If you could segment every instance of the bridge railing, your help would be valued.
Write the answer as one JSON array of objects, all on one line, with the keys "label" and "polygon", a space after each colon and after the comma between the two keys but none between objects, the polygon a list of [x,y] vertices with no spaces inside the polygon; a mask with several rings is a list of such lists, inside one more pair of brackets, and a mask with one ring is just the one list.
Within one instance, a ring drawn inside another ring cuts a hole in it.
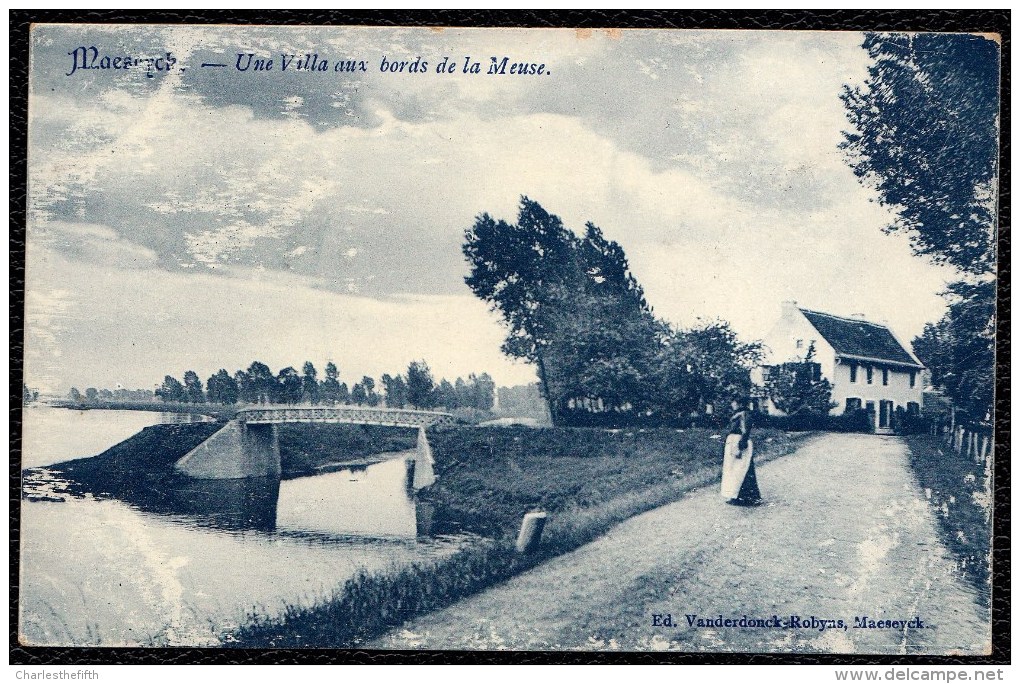
[{"label": "bridge railing", "polygon": [[271,407],[242,409],[237,412],[236,418],[245,423],[254,424],[304,422],[367,424],[413,427],[447,426],[456,424],[457,420],[453,415],[441,412],[388,408],[356,407]]}]

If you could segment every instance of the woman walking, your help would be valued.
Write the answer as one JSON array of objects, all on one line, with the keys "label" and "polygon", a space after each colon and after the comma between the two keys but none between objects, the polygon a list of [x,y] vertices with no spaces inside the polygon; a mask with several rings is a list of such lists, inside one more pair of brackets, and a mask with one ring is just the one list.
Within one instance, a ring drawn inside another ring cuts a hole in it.
[{"label": "woman walking", "polygon": [[753,458],[753,443],[751,439],[751,416],[746,407],[735,400],[731,404],[733,414],[729,421],[724,448],[721,494],[728,504],[746,506],[759,505],[762,501],[757,482]]}]

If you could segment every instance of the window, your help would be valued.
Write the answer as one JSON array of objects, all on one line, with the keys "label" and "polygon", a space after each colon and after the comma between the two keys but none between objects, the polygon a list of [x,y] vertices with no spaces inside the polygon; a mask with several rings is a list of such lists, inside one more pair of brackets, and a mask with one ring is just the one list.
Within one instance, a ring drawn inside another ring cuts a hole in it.
[{"label": "window", "polygon": [[907,413],[910,415],[915,416],[919,415],[920,411],[920,405],[916,402],[907,402]]},{"label": "window", "polygon": [[884,368],[882,370],[882,384],[887,386],[889,383],[889,373],[888,369]]},{"label": "window", "polygon": [[857,373],[858,367],[856,363],[851,363],[849,367],[850,375],[850,383],[857,383]]},{"label": "window", "polygon": [[849,413],[855,411],[862,409],[861,398],[847,398],[846,403],[845,412]]},{"label": "window", "polygon": [[909,376],[909,384],[910,388],[914,388],[915,387],[916,377],[916,371],[910,371]]},{"label": "window", "polygon": [[873,383],[873,368],[870,366],[866,366],[866,381],[869,385]]}]

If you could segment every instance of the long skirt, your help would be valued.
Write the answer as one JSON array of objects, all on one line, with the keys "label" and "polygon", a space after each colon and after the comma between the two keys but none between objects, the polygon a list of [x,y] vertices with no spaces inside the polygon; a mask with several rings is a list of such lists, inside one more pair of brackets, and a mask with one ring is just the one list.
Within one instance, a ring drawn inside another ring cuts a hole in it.
[{"label": "long skirt", "polygon": [[727,436],[724,449],[721,494],[723,498],[733,503],[742,504],[755,504],[760,502],[761,496],[758,488],[753,460],[753,441],[749,440],[746,448],[743,452],[739,449],[740,435],[731,434]]}]

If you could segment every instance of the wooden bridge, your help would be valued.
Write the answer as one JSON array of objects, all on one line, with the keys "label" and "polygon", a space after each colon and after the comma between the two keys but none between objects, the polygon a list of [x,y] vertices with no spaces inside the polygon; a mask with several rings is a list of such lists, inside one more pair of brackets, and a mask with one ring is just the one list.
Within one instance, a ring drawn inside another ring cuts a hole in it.
[{"label": "wooden bridge", "polygon": [[451,414],[427,411],[351,406],[333,407],[281,407],[265,406],[239,410],[233,419],[178,461],[174,467],[180,473],[199,479],[235,479],[253,477],[278,477],[281,472],[279,441],[277,426],[284,423],[333,423],[378,425],[417,428],[419,433],[415,459],[416,465],[415,479],[416,487],[427,486],[432,478],[431,453],[425,434],[426,427],[455,425],[456,419]]},{"label": "wooden bridge", "polygon": [[404,427],[417,427],[450,426],[456,424],[456,418],[451,414],[431,411],[351,406],[327,407],[310,406],[306,407],[272,407],[243,409],[237,412],[236,419],[247,424],[312,423],[332,423],[378,425]]}]

